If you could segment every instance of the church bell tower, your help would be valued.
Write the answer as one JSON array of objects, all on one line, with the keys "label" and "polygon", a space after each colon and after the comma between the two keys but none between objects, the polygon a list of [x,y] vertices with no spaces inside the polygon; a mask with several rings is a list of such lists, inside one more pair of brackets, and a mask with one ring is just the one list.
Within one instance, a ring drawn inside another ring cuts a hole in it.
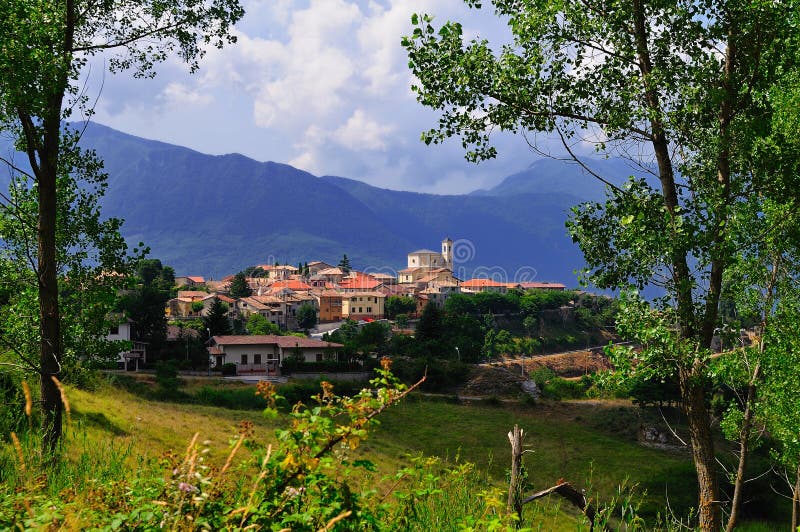
[{"label": "church bell tower", "polygon": [[444,260],[444,267],[452,271],[453,267],[453,241],[447,236],[442,242],[442,256]]}]

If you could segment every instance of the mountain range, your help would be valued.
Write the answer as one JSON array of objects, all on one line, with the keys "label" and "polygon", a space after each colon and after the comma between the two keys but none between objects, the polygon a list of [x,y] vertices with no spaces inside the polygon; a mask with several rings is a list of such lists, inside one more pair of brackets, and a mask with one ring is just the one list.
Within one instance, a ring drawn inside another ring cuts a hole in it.
[{"label": "mountain range", "polygon": [[[86,127],[81,143],[96,150],[104,161],[110,184],[103,200],[104,215],[124,218],[123,233],[131,245],[142,241],[151,248],[151,255],[174,267],[177,273],[218,278],[256,264],[322,260],[335,265],[346,253],[354,268],[388,272],[405,267],[407,253],[422,248],[439,249],[441,240],[447,236],[454,240],[456,276],[502,276],[511,281],[554,281],[576,286],[575,271],[583,265],[582,255],[566,233],[565,224],[570,206],[604,197],[604,185],[574,164],[548,159],[537,160],[524,171],[507,177],[493,188],[462,195],[439,195],[387,190],[342,177],[313,175],[284,164],[256,161],[237,154],[214,156],[173,145],[132,136],[92,122]],[[618,184],[625,176],[643,174],[621,159],[591,160],[593,170]]]}]

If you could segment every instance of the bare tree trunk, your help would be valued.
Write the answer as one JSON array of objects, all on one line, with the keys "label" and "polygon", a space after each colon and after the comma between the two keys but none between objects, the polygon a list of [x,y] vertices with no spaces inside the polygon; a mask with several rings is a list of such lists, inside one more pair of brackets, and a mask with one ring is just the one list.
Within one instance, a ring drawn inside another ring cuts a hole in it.
[{"label": "bare tree trunk", "polygon": [[508,435],[512,450],[512,458],[508,497],[507,504],[509,511],[513,511],[518,515],[517,527],[522,527],[522,517],[523,505],[522,501],[523,495],[523,481],[521,472],[524,432],[518,425],[515,425]]},{"label": "bare tree trunk", "polygon": [[800,466],[797,467],[796,474],[796,480],[792,492],[792,526],[791,531],[796,532],[800,523]]},{"label": "bare tree trunk", "polygon": [[738,466],[734,486],[734,493],[733,495],[730,514],[726,528],[726,532],[731,532],[735,529],[741,506],[742,494],[744,487],[744,479],[749,448],[749,442],[751,435],[752,428],[753,408],[756,392],[756,383],[760,375],[760,362],[757,363],[748,386],[748,391],[745,403],[745,409],[743,415],[743,421],[740,434],[740,450]]}]

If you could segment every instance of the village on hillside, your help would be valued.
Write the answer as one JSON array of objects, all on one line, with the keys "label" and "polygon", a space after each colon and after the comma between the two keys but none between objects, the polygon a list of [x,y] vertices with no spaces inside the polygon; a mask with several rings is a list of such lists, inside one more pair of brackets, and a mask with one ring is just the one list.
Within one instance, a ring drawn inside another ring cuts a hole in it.
[{"label": "village on hillside", "polygon": [[[283,264],[261,264],[219,280],[208,280],[200,276],[176,276],[177,296],[166,301],[165,316],[172,324],[205,318],[221,303],[230,322],[246,323],[255,313],[281,331],[309,331],[299,319],[303,309],[313,308],[315,317],[310,337],[267,335],[208,335],[209,366],[219,369],[226,364],[236,364],[238,373],[280,375],[282,361],[289,356],[298,356],[309,363],[332,359],[341,345],[320,339],[324,332],[333,331],[345,320],[367,323],[387,318],[386,300],[394,295],[414,304],[404,315],[411,319],[418,317],[428,304],[442,308],[451,295],[490,292],[505,294],[510,290],[565,290],[565,284],[544,282],[509,282],[488,278],[459,279],[453,273],[453,240],[446,238],[441,242],[441,252],[423,249],[407,253],[407,267],[394,274],[380,272],[360,271],[351,268],[346,254],[337,266],[316,260],[296,266]],[[141,342],[132,342],[133,348],[120,355],[120,366],[136,370],[147,361],[147,345]],[[112,331],[109,340],[131,340],[131,323],[123,323]],[[182,327],[169,325],[168,338],[175,340],[183,331]]]}]

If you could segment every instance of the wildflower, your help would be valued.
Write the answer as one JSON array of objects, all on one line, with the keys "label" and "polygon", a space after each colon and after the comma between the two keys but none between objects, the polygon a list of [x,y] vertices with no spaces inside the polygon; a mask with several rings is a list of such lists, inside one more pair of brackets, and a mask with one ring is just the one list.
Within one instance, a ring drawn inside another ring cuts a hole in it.
[{"label": "wildflower", "polygon": [[290,486],[288,487],[287,487],[285,491],[286,495],[290,498],[296,498],[300,496],[305,491],[304,487],[297,488]]},{"label": "wildflower", "polygon": [[188,493],[192,493],[196,491],[197,491],[197,487],[188,483],[184,482],[181,482],[178,487],[181,492]]},{"label": "wildflower", "polygon": [[390,370],[392,361],[389,357],[385,356],[381,358],[380,362],[382,369],[386,371]]}]

